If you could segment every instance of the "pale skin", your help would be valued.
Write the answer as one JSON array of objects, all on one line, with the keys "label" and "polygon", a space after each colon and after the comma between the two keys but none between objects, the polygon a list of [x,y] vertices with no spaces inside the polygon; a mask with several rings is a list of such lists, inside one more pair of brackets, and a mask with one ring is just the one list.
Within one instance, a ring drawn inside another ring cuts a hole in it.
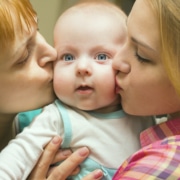
[{"label": "pale skin", "polygon": [[[116,23],[120,20],[113,14],[108,13],[101,8],[93,14],[92,12],[82,12],[70,10],[60,17],[55,27],[54,32],[55,49],[57,50],[58,57],[54,64],[54,89],[58,98],[65,103],[73,107],[84,110],[93,110],[103,113],[113,112],[120,109],[119,104],[120,102],[119,97],[115,92],[115,72],[112,67],[112,62],[118,50],[122,45],[125,40],[126,35],[125,18],[122,18],[122,23]],[[83,24],[83,26],[79,26],[79,24]],[[91,24],[97,24],[94,26]]]},{"label": "pale skin", "polygon": [[[124,46],[120,51],[113,63],[114,69],[118,70],[118,73],[116,79],[118,86],[117,91],[122,97],[121,101],[124,110],[131,114],[140,115],[163,114],[169,114],[174,117],[180,117],[180,99],[170,81],[167,76],[167,75],[160,58],[160,46],[159,31],[157,23],[156,16],[152,10],[147,2],[143,0],[136,0],[132,10],[129,16],[127,21],[128,33],[128,38]],[[93,175],[93,172],[90,175],[84,178],[83,180],[96,179]],[[77,159],[74,164],[78,165]],[[45,157],[43,160],[44,162],[47,157]],[[97,178],[101,179],[100,175],[99,177]],[[65,171],[64,175],[67,173]]]}]

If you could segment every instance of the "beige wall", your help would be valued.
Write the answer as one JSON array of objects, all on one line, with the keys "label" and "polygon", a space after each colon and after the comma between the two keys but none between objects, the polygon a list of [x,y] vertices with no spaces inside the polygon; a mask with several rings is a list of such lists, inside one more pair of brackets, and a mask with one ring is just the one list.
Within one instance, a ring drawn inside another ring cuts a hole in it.
[{"label": "beige wall", "polygon": [[32,4],[38,15],[38,22],[40,31],[42,34],[51,45],[53,44],[53,28],[55,24],[57,17],[58,17],[60,8],[58,7],[61,7],[61,1],[59,0],[30,0]]},{"label": "beige wall", "polygon": [[[39,27],[41,34],[46,38],[47,42],[53,45],[53,30],[55,23],[57,19],[61,13],[63,11],[67,8],[74,4],[74,3],[78,1],[79,0],[30,0],[32,4],[38,15]],[[108,0],[110,1],[115,2],[119,5],[120,4],[122,4],[124,8],[124,6],[129,7],[132,3],[135,0]],[[126,12],[126,9],[125,10]]]}]

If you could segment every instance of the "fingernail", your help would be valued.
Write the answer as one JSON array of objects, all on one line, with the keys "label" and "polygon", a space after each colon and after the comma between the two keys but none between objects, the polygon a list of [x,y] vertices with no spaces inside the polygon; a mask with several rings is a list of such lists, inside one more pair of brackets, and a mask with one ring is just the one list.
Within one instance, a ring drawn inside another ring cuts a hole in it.
[{"label": "fingernail", "polygon": [[94,177],[95,179],[99,179],[99,178],[103,177],[103,172],[100,170],[95,170],[94,173]]},{"label": "fingernail", "polygon": [[89,153],[89,151],[87,147],[82,147],[84,148],[81,148],[77,151],[79,151],[79,155],[83,157],[88,155]]},{"label": "fingernail", "polygon": [[54,136],[51,142],[54,144],[58,144],[60,141],[60,137],[59,136],[55,136],[55,138]]},{"label": "fingernail", "polygon": [[63,150],[63,152],[62,152],[64,156],[68,156],[73,153],[71,151],[67,149],[68,150]]}]

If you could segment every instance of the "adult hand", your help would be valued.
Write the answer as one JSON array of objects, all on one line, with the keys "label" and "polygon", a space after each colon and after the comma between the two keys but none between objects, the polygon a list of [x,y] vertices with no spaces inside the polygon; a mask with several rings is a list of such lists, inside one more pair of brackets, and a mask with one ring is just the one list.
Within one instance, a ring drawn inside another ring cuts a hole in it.
[{"label": "adult hand", "polygon": [[89,174],[82,179],[83,180],[101,180],[103,177],[103,172],[102,171],[97,169],[97,170],[94,171]]},{"label": "adult hand", "polygon": [[[79,149],[75,152],[71,154],[70,150],[60,151],[62,152],[57,152],[59,148],[62,141],[61,137],[55,136],[49,143],[46,147],[41,157],[33,170],[28,178],[28,180],[65,180],[68,176],[79,173],[79,168],[78,166],[81,162],[85,160],[89,154],[89,152],[88,148],[84,147]],[[83,180],[91,180],[95,179],[97,180],[101,178],[102,176],[102,172],[98,170],[96,170],[85,177]],[[67,159],[60,164],[60,165],[55,167],[49,171],[49,166],[54,163],[60,161],[65,160],[63,159]]]}]

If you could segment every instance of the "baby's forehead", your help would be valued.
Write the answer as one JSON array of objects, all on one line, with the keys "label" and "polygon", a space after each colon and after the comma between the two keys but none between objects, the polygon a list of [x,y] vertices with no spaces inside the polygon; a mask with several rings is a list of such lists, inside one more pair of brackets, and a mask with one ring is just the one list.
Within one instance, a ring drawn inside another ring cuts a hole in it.
[{"label": "baby's forehead", "polygon": [[105,26],[110,26],[111,29],[114,28],[126,29],[126,15],[125,17],[122,13],[121,15],[121,10],[118,10],[118,12],[114,11],[110,8],[104,9],[102,5],[98,5],[83,6],[83,8],[80,7],[83,5],[79,5],[69,9],[64,13],[61,15],[56,24],[55,29],[73,27],[77,27],[81,28],[86,25],[88,27],[91,29],[93,27],[95,28],[96,26],[100,28],[101,28],[99,25]]},{"label": "baby's forehead", "polygon": [[112,3],[101,1],[105,3],[101,3],[96,1],[87,1],[89,2],[80,3],[72,7],[71,7],[64,12],[60,17],[62,18],[66,16],[76,15],[78,14],[95,16],[99,15],[104,16],[102,15],[116,16],[120,18],[125,19],[127,18],[126,14],[118,7]]}]

